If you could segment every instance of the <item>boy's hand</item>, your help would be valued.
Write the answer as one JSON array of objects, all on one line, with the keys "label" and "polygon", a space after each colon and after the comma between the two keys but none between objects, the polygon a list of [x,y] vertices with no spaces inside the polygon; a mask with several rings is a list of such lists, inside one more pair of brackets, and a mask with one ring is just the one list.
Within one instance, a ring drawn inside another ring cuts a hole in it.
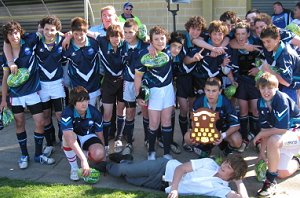
[{"label": "boy's hand", "polygon": [[213,53],[218,56],[218,55],[225,54],[226,53],[225,50],[226,49],[228,48],[224,47],[213,47],[212,51],[210,52],[212,52],[211,55]]},{"label": "boy's hand", "polygon": [[221,66],[225,67],[225,66],[229,64],[231,60],[230,59],[231,56],[226,56],[223,61],[223,62]]},{"label": "boy's hand", "polygon": [[87,161],[88,160],[82,160],[81,163],[82,172],[82,176],[87,177],[85,176],[89,176],[90,172],[90,167]]},{"label": "boy's hand", "polygon": [[262,48],[263,47],[259,45],[245,44],[244,47],[245,50],[250,52],[255,51],[260,51]]},{"label": "boy's hand", "polygon": [[0,112],[2,112],[4,108],[7,108],[7,102],[4,100],[2,100],[0,106]]},{"label": "boy's hand", "polygon": [[157,52],[155,48],[154,48],[152,44],[150,44],[148,48],[147,48],[149,53],[152,57],[156,57],[157,56]]},{"label": "boy's hand", "polygon": [[10,72],[13,74],[16,74],[18,70],[18,66],[14,63],[13,63],[9,65]]},{"label": "boy's hand", "polygon": [[141,106],[147,106],[147,102],[146,101],[141,99],[137,99],[137,103]]},{"label": "boy's hand", "polygon": [[178,191],[176,190],[172,190],[169,194],[167,198],[178,198]]},{"label": "boy's hand", "polygon": [[256,75],[259,71],[260,70],[256,67],[254,68],[253,68],[248,71],[248,75],[255,76],[256,76]]},{"label": "boy's hand", "polygon": [[201,61],[199,60],[203,59],[203,57],[201,53],[203,52],[204,48],[202,48],[200,52],[196,53],[193,57],[193,61],[194,60],[193,62]]}]

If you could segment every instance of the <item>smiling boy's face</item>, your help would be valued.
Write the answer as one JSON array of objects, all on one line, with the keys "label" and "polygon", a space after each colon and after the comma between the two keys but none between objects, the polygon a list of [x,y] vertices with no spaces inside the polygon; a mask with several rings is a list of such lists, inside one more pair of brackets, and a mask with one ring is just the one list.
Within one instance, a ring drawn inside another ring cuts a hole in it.
[{"label": "smiling boy's face", "polygon": [[170,44],[171,55],[174,57],[176,57],[180,52],[183,46],[182,44],[177,42],[174,42]]},{"label": "smiling boy's face", "polygon": [[167,40],[166,35],[162,34],[153,34],[152,36],[152,40],[151,42],[153,46],[157,51],[161,51],[166,48],[166,46]]}]

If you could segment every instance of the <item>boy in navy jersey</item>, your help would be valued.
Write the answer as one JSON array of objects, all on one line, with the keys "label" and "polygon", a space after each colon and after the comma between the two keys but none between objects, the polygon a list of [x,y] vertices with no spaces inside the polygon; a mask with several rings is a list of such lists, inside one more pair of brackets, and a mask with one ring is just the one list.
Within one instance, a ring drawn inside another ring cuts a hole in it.
[{"label": "boy in navy jersey", "polygon": [[[1,109],[7,106],[6,98],[8,93],[8,88],[10,92],[10,99],[15,120],[17,137],[21,150],[22,154],[19,160],[19,166],[22,170],[28,167],[29,157],[27,146],[27,134],[25,130],[25,123],[24,110],[26,106],[32,114],[35,125],[34,140],[35,138],[35,155],[34,160],[42,164],[51,164],[55,163],[55,160],[42,154],[42,150],[44,135],[44,123],[42,102],[37,92],[41,90],[40,80],[38,68],[38,62],[36,58],[34,50],[38,42],[39,38],[36,33],[30,34],[25,34],[19,23],[15,22],[10,22],[3,26],[3,33],[5,42],[10,44],[12,48],[13,60],[8,60],[8,63],[16,63],[9,67],[6,63],[4,66],[4,75],[2,81],[2,96]],[[7,82],[8,75],[11,72],[15,73],[18,68],[26,68],[29,73],[29,79],[24,83],[16,87],[8,87]]]},{"label": "boy in navy jersey", "polygon": [[266,197],[272,196],[275,192],[276,183],[275,179],[276,177],[283,178],[289,177],[299,169],[299,158],[293,156],[299,153],[300,149],[300,130],[297,128],[300,123],[300,112],[298,107],[292,99],[284,93],[278,90],[278,81],[275,76],[269,73],[264,73],[257,83],[257,86],[261,93],[262,98],[258,99],[257,106],[259,113],[259,119],[261,123],[261,130],[257,136],[253,140],[254,144],[261,143],[260,155],[260,159],[263,159],[267,162],[268,168],[266,175],[266,179],[262,188],[258,193],[259,196]]},{"label": "boy in navy jersey", "polygon": [[138,60],[136,64],[135,76],[134,80],[136,96],[140,95],[139,94],[140,88],[142,84],[142,78],[144,83],[150,90],[150,95],[149,99],[148,104],[143,99],[137,99],[139,105],[144,106],[148,105],[149,121],[149,128],[150,128],[148,136],[149,142],[149,147],[148,160],[156,160],[156,153],[154,148],[159,126],[161,124],[161,129],[163,138],[164,146],[164,157],[168,159],[173,158],[170,154],[170,147],[172,140],[172,134],[171,117],[175,100],[174,89],[172,83],[173,76],[172,75],[172,65],[170,52],[166,48],[168,34],[166,30],[158,26],[154,26],[150,31],[150,41],[153,46],[157,52],[165,53],[165,55],[169,57],[169,61],[167,63],[160,67],[147,68],[146,66],[141,63],[141,59],[144,55],[148,53],[147,49],[140,51],[139,54]]},{"label": "boy in navy jersey", "polygon": [[[195,111],[200,108],[209,108],[216,112],[219,112],[220,119],[219,120],[216,127],[222,133],[220,140],[219,140],[213,144],[206,144],[208,145],[198,144],[197,148],[201,149],[200,158],[208,157],[214,145],[218,145],[222,143],[223,148],[224,149],[224,154],[227,155],[232,152],[232,150],[240,147],[242,143],[242,139],[240,134],[238,130],[239,130],[240,126],[238,117],[236,112],[234,108],[228,99],[221,94],[222,91],[221,86],[221,82],[218,78],[214,77],[215,78],[208,78],[205,84],[204,91],[205,95],[198,96],[194,103],[193,111]],[[190,136],[190,131],[185,134],[185,139],[187,143],[192,144]]]},{"label": "boy in navy jersey", "polygon": [[[237,90],[235,96],[238,100],[238,102],[240,109],[240,130],[243,140],[243,145],[239,151],[243,152],[249,142],[248,135],[249,133],[248,128],[248,124],[251,131],[255,135],[259,132],[259,127],[258,114],[256,106],[257,100],[260,96],[259,92],[255,85],[255,74],[253,74],[253,70],[256,69],[255,62],[256,58],[259,58],[260,52],[258,51],[252,51],[242,50],[241,48],[248,43],[253,45],[257,45],[256,41],[250,35],[250,27],[247,23],[243,22],[238,22],[234,30],[235,38],[229,43],[235,42],[237,45],[237,49],[232,49],[231,59],[234,65],[238,66],[236,74],[237,78],[238,85]],[[250,116],[248,112],[252,112]]]},{"label": "boy in navy jersey", "polygon": [[[124,33],[125,41],[122,47],[122,61],[124,65],[123,78],[124,78],[123,99],[125,104],[126,110],[126,117],[124,129],[123,133],[126,137],[124,138],[127,140],[127,144],[124,150],[123,149],[123,154],[130,154],[133,148],[132,145],[134,125],[135,114],[136,110],[136,103],[134,83],[135,66],[134,62],[135,62],[138,56],[138,51],[148,48],[148,44],[137,38],[138,30],[138,26],[134,19],[127,19],[124,25]],[[143,114],[143,123],[145,126],[145,119],[148,119],[148,115],[147,108],[142,108]],[[148,125],[145,128],[145,141],[147,137]]]},{"label": "boy in navy jersey", "polygon": [[262,30],[260,37],[262,41],[264,46],[268,52],[272,52],[273,53],[268,53],[266,58],[267,60],[272,60],[272,64],[268,61],[268,64],[264,63],[263,68],[264,72],[269,72],[273,74],[278,78],[279,84],[279,90],[287,94],[295,101],[297,101],[297,95],[295,90],[299,88],[300,66],[299,68],[300,63],[300,59],[297,53],[290,45],[285,43],[280,40],[280,36],[279,31],[275,25],[269,25]]},{"label": "boy in navy jersey", "polygon": [[99,50],[99,46],[96,40],[87,36],[88,23],[83,19],[79,17],[75,17],[71,22],[72,38],[70,44],[70,46],[67,50],[63,51],[63,57],[68,60],[68,74],[70,78],[70,87],[82,86],[88,90],[90,97],[89,103],[95,106],[97,98],[100,96],[100,69]]},{"label": "boy in navy jersey", "polygon": [[71,180],[79,180],[78,173],[78,167],[77,163],[76,156],[80,158],[82,171],[82,176],[88,176],[90,172],[90,166],[88,160],[93,162],[98,163],[105,160],[105,152],[103,144],[104,138],[103,138],[102,115],[95,107],[89,104],[89,94],[86,89],[81,86],[73,88],[70,92],[70,105],[62,112],[61,125],[63,133],[63,146],[64,150],[68,150],[72,149],[75,153],[71,153],[65,152],[67,158],[71,166],[70,177]]},{"label": "boy in navy jersey", "polygon": [[100,57],[101,63],[104,68],[104,77],[102,85],[102,99],[104,111],[103,115],[103,119],[105,146],[108,146],[108,137],[110,133],[111,125],[111,121],[113,109],[113,105],[117,100],[117,105],[116,109],[117,113],[117,134],[115,141],[116,151],[121,151],[117,148],[121,143],[118,138],[122,131],[124,122],[124,117],[123,112],[125,105],[123,99],[123,72],[124,66],[122,62],[122,57],[121,55],[123,39],[123,30],[121,26],[112,24],[108,28],[105,36],[99,36],[96,38],[100,47]]}]

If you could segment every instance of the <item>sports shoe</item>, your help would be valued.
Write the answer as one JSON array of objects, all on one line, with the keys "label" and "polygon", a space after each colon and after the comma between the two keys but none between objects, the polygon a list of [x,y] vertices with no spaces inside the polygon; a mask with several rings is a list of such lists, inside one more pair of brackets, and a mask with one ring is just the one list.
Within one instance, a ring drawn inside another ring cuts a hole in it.
[{"label": "sports shoe", "polygon": [[122,153],[122,155],[131,154],[133,150],[133,148],[132,144],[127,144],[123,150]]},{"label": "sports shoe", "polygon": [[114,151],[115,153],[119,153],[122,152],[123,148],[123,144],[121,140],[117,140],[116,142],[115,140],[114,147]]},{"label": "sports shoe", "polygon": [[127,154],[123,155],[120,153],[113,153],[109,155],[109,159],[114,162],[119,163],[124,160],[128,161],[132,161],[133,160],[133,156],[131,154]]},{"label": "sports shoe", "polygon": [[171,147],[171,151],[176,154],[180,154],[181,152],[180,146],[175,142],[172,142],[170,146]]},{"label": "sports shoe", "polygon": [[55,160],[52,158],[48,157],[44,155],[39,155],[41,156],[35,156],[34,158],[35,162],[37,162],[41,164],[43,164],[50,165],[55,163]]},{"label": "sports shoe", "polygon": [[244,140],[243,139],[242,146],[241,144],[240,148],[236,149],[238,152],[243,153],[248,146],[249,142],[250,141]]},{"label": "sports shoe", "polygon": [[78,169],[71,169],[70,174],[70,180],[74,181],[78,181],[80,179],[78,175]]},{"label": "sports shoe", "polygon": [[162,138],[158,138],[157,141],[158,144],[160,148],[164,148],[164,144]]},{"label": "sports shoe", "polygon": [[149,152],[148,155],[148,160],[156,160],[156,152],[152,151],[153,152]]},{"label": "sports shoe", "polygon": [[269,180],[265,180],[264,184],[263,185],[262,189],[259,190],[257,194],[258,197],[269,197],[273,196],[276,192],[276,186],[277,184],[275,180],[272,184]]},{"label": "sports shoe", "polygon": [[19,167],[21,169],[26,169],[28,167],[29,157],[30,156],[26,156],[22,155],[22,157],[21,155],[18,161]]},{"label": "sports shoe", "polygon": [[185,143],[183,145],[183,149],[188,152],[193,152],[194,151],[192,146]]},{"label": "sports shoe", "polygon": [[162,157],[166,159],[169,160],[173,159],[172,155],[168,154],[164,154],[166,155],[162,155],[164,156]]},{"label": "sports shoe", "polygon": [[107,171],[106,167],[108,163],[109,162],[103,161],[100,162],[93,165],[93,168],[103,173],[106,173]]},{"label": "sports shoe", "polygon": [[43,151],[43,155],[47,156],[45,157],[50,157],[54,150],[54,147],[52,146],[46,146]]}]

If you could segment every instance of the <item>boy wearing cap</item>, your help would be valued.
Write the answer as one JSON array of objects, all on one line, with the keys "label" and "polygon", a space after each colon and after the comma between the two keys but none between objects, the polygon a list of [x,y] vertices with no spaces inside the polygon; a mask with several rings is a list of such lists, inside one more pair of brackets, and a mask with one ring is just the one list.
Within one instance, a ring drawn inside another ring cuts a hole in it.
[{"label": "boy wearing cap", "polygon": [[142,24],[139,18],[136,16],[132,14],[133,6],[134,5],[130,2],[126,2],[123,6],[123,13],[117,18],[119,18],[119,22],[125,23],[127,19],[133,18],[136,22],[139,27],[142,25]]}]

